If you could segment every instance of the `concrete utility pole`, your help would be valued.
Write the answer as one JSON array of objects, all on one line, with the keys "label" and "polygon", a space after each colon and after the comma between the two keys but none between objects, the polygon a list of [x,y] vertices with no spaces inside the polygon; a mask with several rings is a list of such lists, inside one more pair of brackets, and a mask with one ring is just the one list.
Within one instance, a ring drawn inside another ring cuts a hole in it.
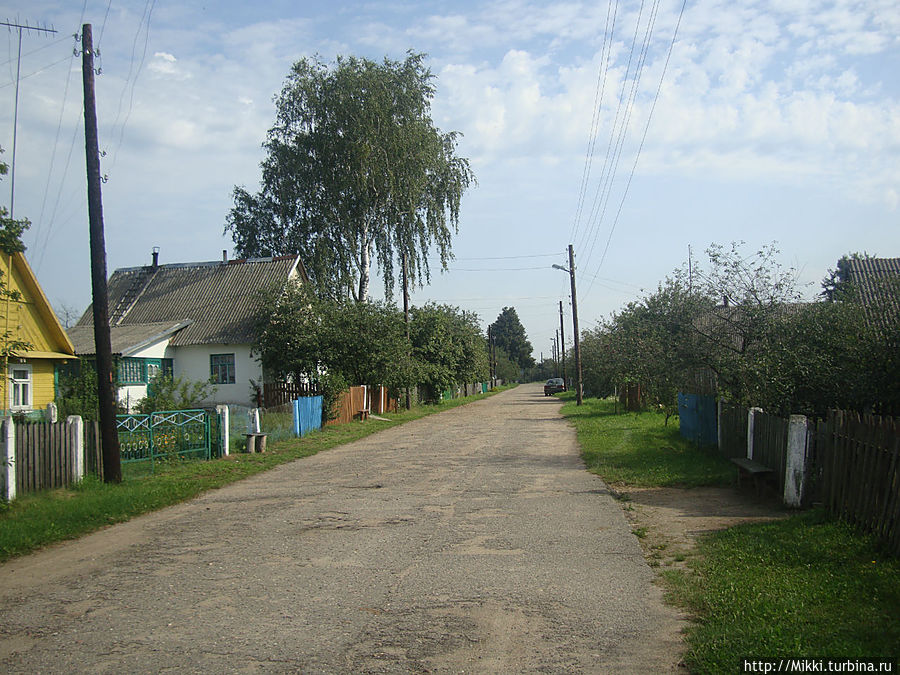
[{"label": "concrete utility pole", "polygon": [[576,372],[576,401],[579,406],[583,404],[583,395],[582,372],[580,352],[580,342],[578,321],[574,257],[573,245],[571,243],[568,247],[570,280],[573,317],[574,348]]},{"label": "concrete utility pole", "polygon": [[100,163],[95,99],[92,25],[86,23],[83,27],[82,42],[85,133],[92,287],[92,300],[98,385],[99,413],[104,481],[112,483],[122,482],[119,441],[116,427],[115,398],[108,306],[107,271],[102,206]]},{"label": "concrete utility pole", "polygon": [[577,312],[577,304],[573,245],[571,243],[568,247],[569,268],[553,263],[552,268],[564,271],[570,273],[571,293],[573,316],[574,348],[576,377],[576,399],[577,405],[583,405],[583,397],[582,374],[580,352],[580,343]]},{"label": "concrete utility pole", "polygon": [[0,26],[6,26],[17,30],[18,34],[18,48],[14,103],[14,118],[10,178],[11,190],[9,214],[10,219],[14,219],[15,172],[16,164],[17,134],[17,125],[20,75],[21,65],[21,55],[23,31],[32,31],[47,34],[56,34],[56,29],[35,26],[31,26],[26,22],[24,25],[16,23],[6,22],[0,22]]},{"label": "concrete utility pole", "polygon": [[562,365],[562,376],[564,381],[564,385],[567,389],[566,379],[565,358],[565,344],[564,335],[563,312],[563,307],[561,299],[559,302],[560,324],[560,333],[559,331],[560,338]]}]

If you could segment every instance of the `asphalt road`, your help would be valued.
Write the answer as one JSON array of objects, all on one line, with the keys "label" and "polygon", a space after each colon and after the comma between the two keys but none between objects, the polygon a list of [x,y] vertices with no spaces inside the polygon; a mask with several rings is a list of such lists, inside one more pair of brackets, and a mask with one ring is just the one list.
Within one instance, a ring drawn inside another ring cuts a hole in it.
[{"label": "asphalt road", "polygon": [[558,400],[544,397],[537,385],[524,385],[485,400],[384,431],[357,442],[303,459],[179,505],[0,566],[0,671],[29,673],[134,672],[472,673],[569,672],[649,673],[673,670],[678,659],[678,621],[664,606],[637,542],[603,482],[583,469],[572,428],[560,417]]}]

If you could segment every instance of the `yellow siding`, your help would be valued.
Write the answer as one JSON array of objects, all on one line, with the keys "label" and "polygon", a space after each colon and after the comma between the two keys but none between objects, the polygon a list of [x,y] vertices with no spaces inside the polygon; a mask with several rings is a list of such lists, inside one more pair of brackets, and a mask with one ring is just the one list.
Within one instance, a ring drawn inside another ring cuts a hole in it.
[{"label": "yellow siding", "polygon": [[48,403],[54,401],[55,397],[54,374],[54,362],[46,359],[36,359],[28,361],[32,366],[33,408],[36,410],[45,409]]}]

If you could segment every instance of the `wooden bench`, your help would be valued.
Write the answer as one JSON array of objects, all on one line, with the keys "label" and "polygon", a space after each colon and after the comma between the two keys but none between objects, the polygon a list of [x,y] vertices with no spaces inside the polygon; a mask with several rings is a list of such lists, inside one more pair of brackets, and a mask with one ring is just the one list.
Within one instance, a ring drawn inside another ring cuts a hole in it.
[{"label": "wooden bench", "polygon": [[364,421],[368,419],[369,415],[369,411],[368,409],[364,409],[359,411],[358,416],[360,420],[360,421]]},{"label": "wooden bench", "polygon": [[766,479],[775,474],[773,469],[752,460],[745,458],[731,458],[731,461],[737,465],[739,469],[738,480],[738,486],[740,489],[741,481],[741,477],[746,474],[752,478],[757,496],[761,496]]}]

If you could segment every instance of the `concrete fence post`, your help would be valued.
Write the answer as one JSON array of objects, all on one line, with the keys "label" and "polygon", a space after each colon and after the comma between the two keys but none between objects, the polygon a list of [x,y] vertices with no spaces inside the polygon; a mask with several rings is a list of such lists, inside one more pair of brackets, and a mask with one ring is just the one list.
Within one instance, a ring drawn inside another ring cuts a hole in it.
[{"label": "concrete fence post", "polygon": [[8,417],[0,420],[0,456],[0,476],[3,480],[1,497],[6,501],[11,501],[16,498],[17,492],[15,458],[15,425],[12,418]]},{"label": "concrete fence post", "polygon": [[785,466],[785,475],[783,499],[785,504],[792,507],[800,507],[805,494],[806,482],[806,463],[808,443],[808,419],[802,415],[791,415],[789,419],[787,451]]},{"label": "concrete fence post", "polygon": [[219,437],[221,444],[223,456],[229,456],[230,432],[230,412],[227,405],[216,405],[216,411],[219,416],[220,422]]},{"label": "concrete fence post", "polygon": [[77,415],[67,416],[66,422],[67,424],[67,434],[74,460],[73,474],[75,482],[80,482],[84,477],[86,461],[85,454],[84,431],[84,426],[83,419]]},{"label": "concrete fence post", "polygon": [[748,414],[747,437],[747,451],[746,458],[753,461],[754,449],[754,442],[755,420],[756,413],[762,412],[762,408],[754,407],[749,409]]},{"label": "concrete fence post", "polygon": [[248,433],[253,434],[261,433],[260,420],[260,414],[258,408],[249,409],[248,416]]}]

